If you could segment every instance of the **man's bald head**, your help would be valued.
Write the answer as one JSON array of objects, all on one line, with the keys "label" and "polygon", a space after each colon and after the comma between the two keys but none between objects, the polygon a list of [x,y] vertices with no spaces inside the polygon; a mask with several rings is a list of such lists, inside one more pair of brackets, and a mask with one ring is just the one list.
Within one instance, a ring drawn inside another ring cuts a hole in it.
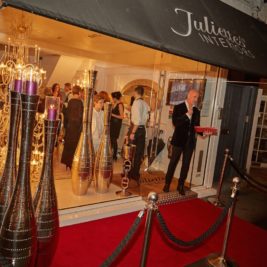
[{"label": "man's bald head", "polygon": [[187,96],[187,99],[186,99],[189,105],[192,106],[197,104],[199,96],[199,91],[195,89],[190,89]]}]

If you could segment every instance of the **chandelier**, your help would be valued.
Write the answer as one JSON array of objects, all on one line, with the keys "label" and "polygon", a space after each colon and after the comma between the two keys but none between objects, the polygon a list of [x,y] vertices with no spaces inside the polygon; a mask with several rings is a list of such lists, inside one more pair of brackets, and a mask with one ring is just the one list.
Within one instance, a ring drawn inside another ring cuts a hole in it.
[{"label": "chandelier", "polygon": [[32,48],[28,43],[29,37],[32,29],[32,25],[26,19],[23,12],[19,21],[14,21],[10,28],[11,34],[6,45],[5,44],[4,52],[0,60],[0,85],[11,85],[15,90],[18,89],[22,90],[22,82],[29,79],[32,81],[36,82],[39,88],[46,77],[46,71],[40,67],[40,48],[36,45]]},{"label": "chandelier", "polygon": [[[11,89],[20,92],[24,92],[24,84],[31,90],[36,90],[41,87],[43,81],[46,77],[46,72],[40,65],[40,48],[36,45],[32,47],[29,43],[29,38],[32,30],[32,26],[31,22],[28,22],[23,12],[18,21],[14,20],[10,27],[10,35],[7,42],[4,47],[4,51],[0,59],[0,100],[2,99],[4,103],[3,107],[0,111],[0,172],[2,169],[5,156],[8,132],[9,111],[8,90],[6,89]],[[44,114],[37,114],[36,119],[37,122],[34,130],[33,139],[33,153],[31,163],[31,171],[33,180],[38,180],[40,169],[42,164],[43,154],[42,148],[43,144],[43,124]]]},{"label": "chandelier", "polygon": [[82,73],[83,74],[78,75],[80,76],[76,81],[74,84],[74,85],[78,85],[79,86],[83,89],[84,89],[89,86],[89,79],[90,79],[88,70],[85,69]]}]

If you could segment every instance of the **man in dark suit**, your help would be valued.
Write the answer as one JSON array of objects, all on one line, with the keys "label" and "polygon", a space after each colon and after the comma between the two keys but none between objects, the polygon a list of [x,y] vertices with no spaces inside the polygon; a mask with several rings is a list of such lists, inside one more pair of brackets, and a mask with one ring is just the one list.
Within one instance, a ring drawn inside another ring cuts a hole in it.
[{"label": "man in dark suit", "polygon": [[168,167],[165,179],[165,185],[163,189],[164,192],[169,192],[170,185],[177,165],[179,161],[181,154],[183,155],[182,165],[177,189],[181,195],[185,195],[184,187],[184,183],[187,177],[188,172],[190,165],[191,158],[196,144],[196,136],[194,127],[199,126],[200,122],[200,113],[199,109],[195,106],[198,100],[199,94],[197,90],[192,89],[188,93],[186,100],[182,103],[175,106],[173,111],[172,120],[173,126],[175,127],[171,142],[172,146],[172,153]]}]

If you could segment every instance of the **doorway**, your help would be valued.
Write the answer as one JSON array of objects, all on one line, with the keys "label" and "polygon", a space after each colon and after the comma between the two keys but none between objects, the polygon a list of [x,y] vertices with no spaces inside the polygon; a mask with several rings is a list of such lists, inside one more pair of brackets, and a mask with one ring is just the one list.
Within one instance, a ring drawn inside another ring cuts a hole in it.
[{"label": "doorway", "polygon": [[[246,86],[229,83],[226,88],[226,92],[223,111],[222,109],[222,121],[217,155],[213,182],[216,183],[218,182],[224,158],[224,152],[226,148],[228,148],[235,161],[241,169],[245,169],[248,151],[255,107],[258,88],[253,86]],[[225,171],[225,177],[233,177],[235,174],[234,170],[227,164]]]}]

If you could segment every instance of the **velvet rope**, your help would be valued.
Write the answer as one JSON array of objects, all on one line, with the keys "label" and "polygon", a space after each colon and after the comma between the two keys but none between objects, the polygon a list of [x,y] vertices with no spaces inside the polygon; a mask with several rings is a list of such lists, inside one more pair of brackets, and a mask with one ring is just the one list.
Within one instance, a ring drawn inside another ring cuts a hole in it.
[{"label": "velvet rope", "polygon": [[243,180],[245,180],[248,184],[261,191],[265,193],[267,193],[267,185],[261,183],[257,181],[249,175],[244,171],[240,169],[234,161],[234,159],[230,156],[228,157],[231,165],[233,167]]},{"label": "velvet rope", "polygon": [[144,214],[144,211],[140,211],[137,217],[132,225],[130,229],[126,235],[120,243],[112,253],[101,265],[101,267],[107,267],[111,265],[119,255],[122,251],[127,245],[132,238],[136,232],[140,224]]},{"label": "velvet rope", "polygon": [[231,197],[227,204],[218,217],[208,230],[203,233],[196,238],[192,240],[188,241],[185,241],[176,237],[169,229],[164,219],[159,210],[157,210],[157,217],[160,227],[163,232],[167,237],[170,240],[174,243],[180,246],[187,247],[195,247],[202,243],[207,239],[213,234],[215,233],[226,217],[229,209],[232,206],[234,199],[232,198]]}]

